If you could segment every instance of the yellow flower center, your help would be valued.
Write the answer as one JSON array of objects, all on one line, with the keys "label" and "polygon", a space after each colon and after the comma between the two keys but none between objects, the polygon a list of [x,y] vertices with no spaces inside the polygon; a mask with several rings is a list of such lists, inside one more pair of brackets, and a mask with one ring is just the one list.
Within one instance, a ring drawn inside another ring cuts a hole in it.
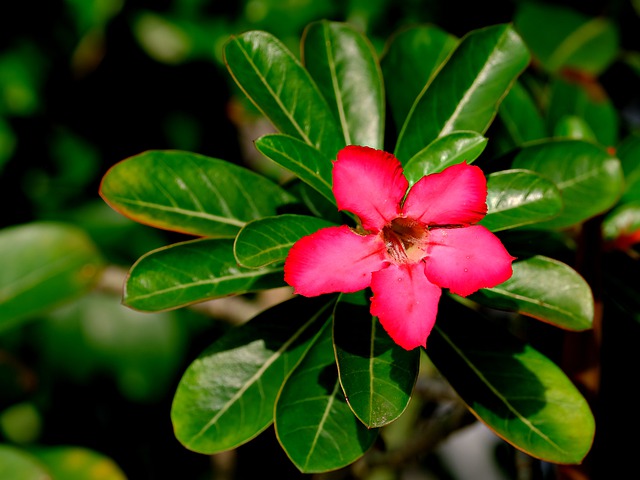
[{"label": "yellow flower center", "polygon": [[426,254],[427,240],[429,235],[429,231],[427,226],[411,219],[405,218],[396,218],[384,227],[381,232],[389,256],[398,263],[414,263],[423,259]]}]

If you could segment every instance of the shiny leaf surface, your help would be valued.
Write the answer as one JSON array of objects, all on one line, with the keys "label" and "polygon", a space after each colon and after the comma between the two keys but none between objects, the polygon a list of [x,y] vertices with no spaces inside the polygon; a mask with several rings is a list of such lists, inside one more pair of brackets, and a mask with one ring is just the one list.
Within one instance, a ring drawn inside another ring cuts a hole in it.
[{"label": "shiny leaf surface", "polygon": [[144,311],[159,311],[176,308],[218,297],[277,287],[284,286],[282,267],[251,269],[238,266],[233,251],[233,241],[229,239],[200,239],[176,244],[155,250],[141,257],[131,268],[125,284],[124,303],[132,308]]},{"label": "shiny leaf surface", "polygon": [[513,274],[510,279],[493,288],[481,289],[469,298],[494,308],[517,312],[543,321],[564,329],[578,331],[591,328],[594,314],[594,302],[591,290],[585,279],[569,266],[557,260],[541,255],[513,262]]},{"label": "shiny leaf surface", "polygon": [[488,322],[473,311],[455,302],[442,298],[438,321],[429,339],[427,350],[428,356],[464,401],[474,415],[503,439],[530,455],[548,462],[567,464],[580,463],[591,448],[595,431],[595,421],[586,400],[558,366],[538,351]]},{"label": "shiny leaf surface", "polygon": [[239,233],[234,244],[235,257],[240,265],[251,268],[257,268],[278,262],[284,262],[289,250],[295,242],[304,236],[309,235],[322,228],[332,226],[332,223],[316,217],[289,214],[260,219],[246,225]]},{"label": "shiny leaf surface", "polygon": [[302,43],[304,64],[339,121],[347,145],[363,145],[381,149],[383,145],[385,105],[382,75],[375,51],[367,38],[348,24],[323,20],[309,24],[304,32]]},{"label": "shiny leaf surface", "polygon": [[501,101],[515,80],[529,62],[529,53],[521,39],[510,25],[497,25],[469,32],[463,39],[433,79],[416,100],[399,134],[394,154],[404,163],[436,138],[455,131],[466,130],[484,133],[492,122]]},{"label": "shiny leaf surface", "polygon": [[240,35],[231,37],[224,49],[225,62],[230,73],[238,85],[256,106],[275,126],[282,133],[293,136],[318,149],[330,158],[334,157],[345,144],[339,125],[330,108],[307,71],[283,44],[271,34],[263,31],[250,31]]},{"label": "shiny leaf surface", "polygon": [[247,169],[235,165],[229,162],[189,152],[171,151],[148,151],[125,160],[112,167],[103,179],[99,193],[111,207],[122,214],[138,222],[156,227],[200,236],[221,237],[234,237],[243,225],[254,219],[275,214],[278,207],[293,202],[294,198],[268,179]]},{"label": "shiny leaf surface", "polygon": [[342,295],[335,309],[333,333],[336,357],[341,385],[348,403],[356,416],[369,428],[380,427],[390,423],[400,417],[407,407],[418,374],[420,349],[408,351],[398,346],[386,333],[376,318],[371,316],[369,309],[369,302],[364,292],[350,295]]},{"label": "shiny leaf surface", "polygon": [[172,407],[171,416],[177,439],[191,450],[209,454],[233,448],[250,440],[272,423],[276,397],[284,380],[307,351],[320,328],[328,322],[334,301],[324,298],[311,300],[296,298],[271,308],[241,326],[230,330],[199,355],[186,370],[178,386]]}]

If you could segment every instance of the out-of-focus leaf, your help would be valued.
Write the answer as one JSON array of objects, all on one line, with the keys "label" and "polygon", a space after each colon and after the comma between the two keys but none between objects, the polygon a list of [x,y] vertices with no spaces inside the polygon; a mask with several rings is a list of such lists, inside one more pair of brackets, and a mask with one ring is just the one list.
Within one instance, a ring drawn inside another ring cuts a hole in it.
[{"label": "out-of-focus leaf", "polygon": [[382,75],[375,52],[368,39],[349,24],[323,20],[309,24],[303,33],[302,52],[304,64],[333,111],[335,118],[339,119],[346,145],[364,145],[379,149],[383,148],[385,116],[385,102]]},{"label": "out-of-focus leaf", "polygon": [[100,194],[107,203],[118,212],[141,223],[160,228],[196,235],[215,237],[234,237],[246,223],[255,219],[276,214],[279,207],[294,201],[294,197],[266,178],[249,170],[224,161],[189,152],[173,151],[148,151],[121,161],[110,169],[102,180]]},{"label": "out-of-focus leaf", "polygon": [[0,172],[2,172],[3,166],[12,156],[16,146],[17,142],[16,136],[8,122],[6,122],[0,115]]},{"label": "out-of-focus leaf", "polygon": [[580,117],[573,115],[567,115],[569,116],[562,117],[555,126],[553,137],[561,137],[597,142],[595,134],[585,120]]},{"label": "out-of-focus leaf", "polygon": [[103,266],[103,261],[100,254],[85,232],[71,225],[49,222],[35,222],[11,227],[0,231],[0,257],[2,261],[0,272],[0,330],[11,327],[21,321],[32,317],[54,306],[60,305],[90,290],[94,285]]},{"label": "out-of-focus leaf", "polygon": [[532,170],[552,180],[560,191],[564,206],[563,211],[554,219],[537,224],[535,228],[564,228],[586,220],[612,207],[620,197],[623,187],[623,178],[620,161],[598,145],[580,140],[554,139],[530,144],[521,150],[513,161],[513,167]]},{"label": "out-of-focus leaf", "polygon": [[520,313],[568,330],[580,331],[591,328],[594,314],[594,302],[591,290],[586,281],[574,269],[559,261],[545,256],[534,256],[513,263],[513,274],[510,279],[495,287],[482,289],[469,297],[474,300],[490,307]]},{"label": "out-of-focus leaf", "polygon": [[617,26],[605,17],[590,18],[575,10],[562,6],[544,2],[520,2],[514,20],[515,26],[538,61],[549,71],[554,73],[563,70],[576,70],[594,76],[604,71],[615,59],[619,51]]},{"label": "out-of-focus leaf", "polygon": [[404,165],[404,174],[412,185],[426,175],[439,172],[450,166],[464,161],[469,165],[483,152],[489,140],[480,134],[466,131],[468,132],[453,132],[436,139],[415,155]]},{"label": "out-of-focus leaf", "polygon": [[186,343],[186,326],[176,312],[146,313],[137,312],[120,304],[112,295],[93,292],[77,301],[58,309],[37,325],[38,348],[44,361],[51,370],[78,383],[87,382],[95,375],[109,376],[123,396],[135,402],[149,402],[161,397],[172,387],[175,376],[182,364]]},{"label": "out-of-focus leaf", "polygon": [[415,101],[440,66],[455,48],[458,41],[455,37],[435,26],[428,25],[408,28],[399,32],[392,36],[381,59],[381,67],[383,72],[387,97],[392,117],[398,131],[404,123]]},{"label": "out-of-focus leaf", "polygon": [[110,458],[98,452],[82,447],[62,446],[64,447],[51,447],[30,449],[30,453],[46,466],[54,480],[126,480],[127,478],[118,465]]},{"label": "out-of-focus leaf", "polygon": [[331,324],[327,323],[320,333],[315,343],[284,384],[277,400],[275,411],[275,423],[276,435],[285,452],[301,472],[308,473],[321,472],[338,469],[350,464],[360,457],[370,448],[378,434],[378,429],[369,429],[357,419],[347,404],[339,382],[332,343]]},{"label": "out-of-focus leaf", "polygon": [[315,189],[331,202],[335,204],[335,200],[332,190],[332,160],[315,148],[302,141],[290,136],[279,134],[269,134],[256,139],[255,146],[259,151],[274,162],[290,171],[307,184]]},{"label": "out-of-focus leaf", "polygon": [[581,463],[591,447],[595,431],[595,422],[587,402],[559,367],[534,348],[492,325],[472,310],[443,297],[440,303],[438,321],[428,340],[427,355],[464,401],[474,415],[502,438],[529,455],[552,463],[569,464]]},{"label": "out-of-focus leaf", "polygon": [[309,235],[322,228],[332,226],[332,223],[316,217],[289,214],[257,220],[246,225],[237,236],[234,245],[234,252],[237,260],[240,265],[251,268],[259,268],[277,262],[283,262],[294,243],[304,236]]},{"label": "out-of-focus leaf", "polygon": [[500,105],[498,112],[500,118],[514,145],[519,146],[527,142],[540,139],[547,136],[544,122],[541,114],[533,99],[521,82],[517,81],[513,85],[511,89]]},{"label": "out-of-focus leaf", "polygon": [[500,103],[518,76],[529,62],[529,53],[521,39],[509,24],[502,24],[475,30],[466,35],[437,74],[415,101],[399,134],[395,150],[395,154],[403,164],[433,140],[454,131],[467,130],[484,133],[492,122]]},{"label": "out-of-focus leaf", "polygon": [[640,201],[635,201],[626,203],[620,205],[607,214],[603,221],[602,227],[604,239],[609,242],[608,246],[623,250],[627,250],[636,244],[640,242]]},{"label": "out-of-focus leaf", "polygon": [[560,192],[553,182],[532,171],[524,170],[505,170],[488,175],[487,184],[487,201],[488,213],[479,223],[492,231],[498,231],[522,226],[547,220],[557,215],[563,208]]},{"label": "out-of-focus leaf", "polygon": [[567,116],[575,116],[580,118],[589,126],[598,142],[605,146],[615,146],[618,140],[619,120],[619,114],[601,85],[594,81],[579,83],[569,82],[561,79],[551,82],[547,110],[547,124],[549,131],[554,131],[558,128],[558,124],[563,122]]},{"label": "out-of-focus leaf", "polygon": [[238,36],[232,36],[225,46],[224,55],[227,68],[238,85],[263,114],[283,133],[293,136],[318,149],[330,158],[334,157],[345,144],[340,128],[327,102],[322,96],[308,72],[283,44],[271,34],[263,31],[250,31]]},{"label": "out-of-focus leaf", "polygon": [[233,239],[200,239],[180,243],[152,251],[139,259],[131,268],[124,288],[124,302],[127,306],[144,311],[159,311],[176,308],[218,297],[283,286],[285,285],[281,266],[269,268],[249,269],[238,265],[233,252]]},{"label": "out-of-focus leaf", "polygon": [[44,465],[36,458],[32,455],[20,449],[13,446],[0,444],[0,478],[15,480],[54,480]]},{"label": "out-of-focus leaf", "polygon": [[177,439],[191,450],[209,454],[233,448],[252,439],[272,423],[275,400],[283,382],[311,346],[319,329],[329,321],[335,299],[329,300],[325,297],[310,300],[298,297],[269,309],[241,326],[230,330],[202,353],[187,369],[179,384],[172,406],[171,416]]},{"label": "out-of-focus leaf", "polygon": [[397,419],[406,410],[418,374],[420,354],[420,349],[408,351],[398,346],[388,335],[381,326],[378,320],[370,314],[368,301],[363,292],[349,295],[342,295],[335,309],[333,332],[336,357],[340,381],[347,401],[356,416],[369,428],[381,427]]},{"label": "out-of-focus leaf", "polygon": [[631,134],[622,141],[617,150],[617,154],[620,161],[624,173],[625,183],[625,189],[621,199],[622,202],[640,201],[640,134]]}]

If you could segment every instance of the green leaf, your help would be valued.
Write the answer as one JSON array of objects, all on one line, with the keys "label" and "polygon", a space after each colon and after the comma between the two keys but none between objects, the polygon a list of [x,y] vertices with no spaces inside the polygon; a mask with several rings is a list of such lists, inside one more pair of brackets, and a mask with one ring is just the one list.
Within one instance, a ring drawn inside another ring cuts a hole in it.
[{"label": "green leaf", "polygon": [[492,122],[501,101],[519,75],[529,62],[529,54],[522,41],[509,24],[488,27],[473,31],[466,35],[433,79],[420,94],[413,105],[400,132],[395,150],[395,154],[403,164],[433,140],[454,131],[467,130],[484,133]]},{"label": "green leaf", "polygon": [[614,242],[615,246],[623,249],[627,249],[640,240],[637,238],[640,231],[640,201],[635,201],[622,204],[618,206],[608,213],[603,220],[602,226],[604,239],[610,242]]},{"label": "green leaf", "polygon": [[575,115],[568,115],[561,118],[555,126],[553,134],[554,137],[562,137],[590,141],[595,143],[597,140],[595,135],[591,128],[585,120]]},{"label": "green leaf", "polygon": [[404,173],[411,186],[426,175],[439,172],[452,165],[465,161],[470,165],[484,150],[488,141],[486,137],[474,132],[461,132],[447,134],[434,140],[410,159],[404,164]]},{"label": "green leaf", "polygon": [[275,409],[275,426],[277,437],[286,453],[299,470],[305,473],[323,472],[340,468],[350,464],[359,458],[370,448],[378,434],[378,429],[367,429],[354,415],[347,403],[340,387],[333,348],[330,324],[328,322],[320,333],[314,345],[286,381],[281,390]]},{"label": "green leaf", "polygon": [[640,201],[640,134],[631,134],[623,140],[618,147],[617,152],[624,173],[625,183],[625,188],[621,200],[623,202]]},{"label": "green leaf", "polygon": [[13,446],[0,444],[0,478],[15,480],[53,480],[53,479],[43,464],[30,454],[20,449]]},{"label": "green leaf", "polygon": [[547,111],[547,126],[550,131],[556,131],[567,117],[577,117],[582,119],[588,126],[599,143],[605,146],[615,146],[618,140],[619,120],[619,114],[602,86],[595,82],[576,83],[560,79],[556,79],[550,83]]},{"label": "green leaf", "polygon": [[265,156],[294,174],[304,182],[319,192],[328,200],[335,205],[335,200],[332,190],[332,160],[315,148],[295,138],[280,134],[269,134],[259,138],[255,142],[256,148]]},{"label": "green leaf", "polygon": [[369,302],[362,292],[350,295],[342,295],[335,308],[333,331],[336,357],[341,385],[348,403],[354,413],[368,428],[381,427],[397,419],[406,410],[418,374],[420,354],[420,349],[408,351],[398,346],[386,333],[376,318],[371,316],[369,309]]},{"label": "green leaf", "polygon": [[143,256],[131,267],[124,289],[124,303],[131,308],[144,311],[159,311],[181,307],[213,298],[284,286],[282,267],[250,269],[239,266],[233,253],[233,239],[200,239],[180,243],[154,250]]},{"label": "green leaf", "polygon": [[552,220],[536,224],[536,228],[562,228],[577,224],[609,209],[616,203],[623,189],[623,176],[619,160],[597,145],[582,140],[560,139],[553,139],[528,145],[519,152],[512,164],[513,168],[518,168],[532,170],[552,180],[560,191],[564,206],[563,211]]},{"label": "green leaf", "polygon": [[615,59],[619,53],[618,34],[615,24],[603,17],[590,18],[575,10],[562,6],[539,2],[521,2],[518,7],[514,20],[517,29],[531,50],[533,54],[546,70],[555,73],[565,70],[576,70],[595,77],[605,70]]},{"label": "green leaf", "polygon": [[444,297],[440,303],[438,321],[428,340],[427,353],[429,357],[474,414],[500,437],[531,456],[548,462],[564,464],[580,463],[591,448],[594,436],[595,422],[587,402],[558,366],[538,351],[488,322],[473,311]]},{"label": "green leaf", "polygon": [[320,229],[334,225],[332,223],[316,217],[288,214],[274,217],[269,217],[249,223],[239,233],[234,244],[234,252],[237,262],[242,266],[252,268],[259,268],[277,262],[283,262],[294,243],[304,236],[309,235]]},{"label": "green leaf", "polygon": [[102,180],[100,194],[109,205],[122,214],[138,222],[156,227],[200,236],[221,237],[234,237],[244,224],[255,219],[276,214],[279,207],[294,202],[294,198],[268,179],[249,170],[224,161],[189,152],[173,151],[148,151],[124,160],[111,168]]},{"label": "green leaf", "polygon": [[547,137],[546,128],[541,114],[532,97],[522,83],[518,81],[513,84],[513,86],[500,105],[498,112],[499,117],[515,146],[521,146],[523,143]]},{"label": "green leaf", "polygon": [[335,118],[339,119],[346,145],[364,145],[379,149],[383,148],[385,116],[385,102],[382,75],[375,51],[366,37],[348,24],[323,20],[309,24],[302,35],[303,59],[305,66],[332,110]]},{"label": "green leaf", "polygon": [[238,36],[232,36],[225,46],[224,55],[228,70],[238,85],[262,113],[283,133],[293,136],[318,149],[330,158],[334,158],[337,153],[345,144],[340,128],[330,108],[307,71],[283,44],[271,34],[261,31],[250,31]]},{"label": "green leaf", "polygon": [[285,379],[309,349],[322,325],[328,323],[335,299],[324,297],[311,300],[298,297],[271,308],[239,327],[231,329],[208,348],[187,368],[178,386],[173,402],[171,416],[176,436],[181,443],[193,451],[210,454],[234,448],[252,439],[272,423],[276,397]]},{"label": "green leaf", "polygon": [[534,172],[526,170],[506,170],[490,174],[487,180],[487,201],[488,213],[479,223],[492,231],[498,231],[522,226],[550,219],[558,214],[563,208],[560,192],[554,183]]},{"label": "green leaf", "polygon": [[126,480],[125,474],[111,458],[97,452],[81,447],[62,446],[64,447],[41,447],[30,449],[30,453],[44,464],[51,473],[53,479],[76,480]]},{"label": "green leaf", "polygon": [[383,55],[381,62],[388,102],[393,119],[398,129],[403,125],[415,100],[441,65],[455,48],[458,42],[455,37],[435,26],[428,25],[407,28],[392,36]]},{"label": "green leaf", "polygon": [[0,231],[0,257],[2,261],[0,272],[0,331],[12,327],[53,307],[60,305],[77,297],[93,288],[103,267],[103,261],[94,244],[84,232],[76,227],[62,223],[46,222],[35,222],[6,228]]},{"label": "green leaf", "polygon": [[594,314],[594,302],[591,290],[586,281],[574,269],[559,261],[545,256],[534,256],[513,263],[513,274],[510,279],[495,287],[482,289],[468,297],[490,307],[520,313],[568,330],[579,331],[591,328]]}]

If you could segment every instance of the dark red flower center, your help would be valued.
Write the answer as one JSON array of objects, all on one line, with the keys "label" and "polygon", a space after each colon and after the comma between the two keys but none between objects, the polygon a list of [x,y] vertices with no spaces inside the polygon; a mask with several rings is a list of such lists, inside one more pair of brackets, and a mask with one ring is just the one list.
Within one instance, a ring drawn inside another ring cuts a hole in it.
[{"label": "dark red flower center", "polygon": [[422,259],[426,254],[426,248],[429,231],[427,226],[414,220],[407,218],[396,218],[384,227],[381,233],[389,256],[397,263],[414,263]]}]

